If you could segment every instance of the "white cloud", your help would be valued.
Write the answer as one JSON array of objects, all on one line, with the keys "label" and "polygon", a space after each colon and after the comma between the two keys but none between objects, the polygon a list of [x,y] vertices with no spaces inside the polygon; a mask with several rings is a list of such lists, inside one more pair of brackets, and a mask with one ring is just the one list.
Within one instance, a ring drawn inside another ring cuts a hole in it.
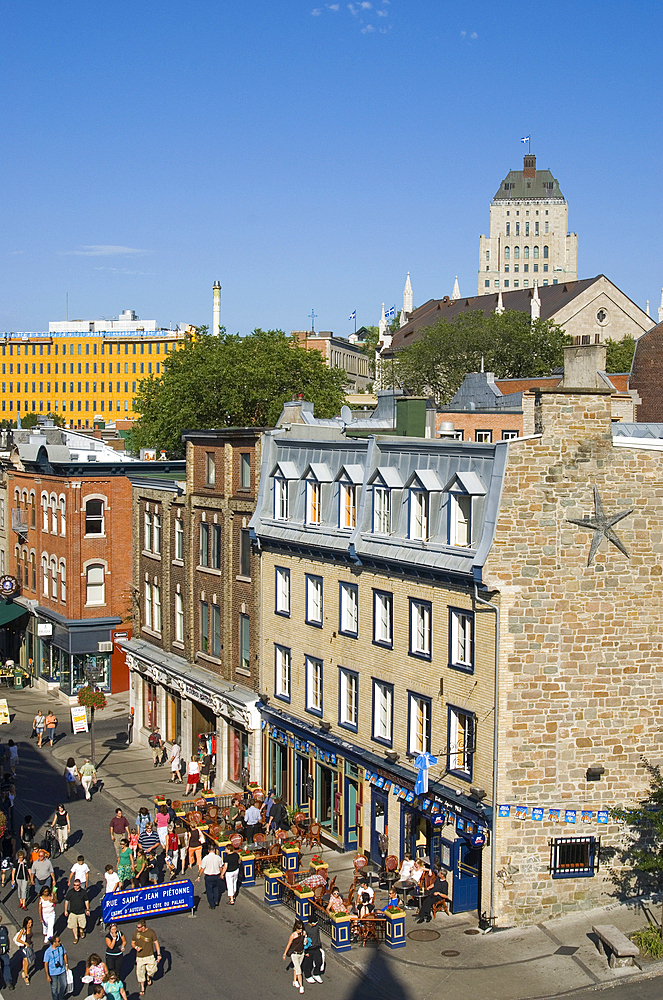
[{"label": "white cloud", "polygon": [[378,16],[382,17],[386,17],[388,16],[388,12],[383,10],[378,10],[377,13]]},{"label": "white cloud", "polygon": [[477,39],[478,37],[478,36],[477,32],[473,32],[470,36],[471,39]]},{"label": "white cloud", "polygon": [[62,252],[63,255],[86,256],[107,256],[130,255],[136,255],[147,254],[147,250],[122,246],[110,245],[90,245],[88,246],[83,246],[76,250]]},{"label": "white cloud", "polygon": [[371,24],[368,24],[363,28],[361,30],[362,33],[372,33],[376,30],[375,29]]},{"label": "white cloud", "polygon": [[332,4],[327,4],[328,9],[334,11],[334,12],[338,12],[340,8],[340,4],[338,3],[334,3]]},{"label": "white cloud", "polygon": [[320,8],[316,8],[311,11],[311,15],[314,16],[320,16],[322,12]]},{"label": "white cloud", "polygon": [[466,36],[466,31],[462,30],[460,33],[460,36],[463,40]]},{"label": "white cloud", "polygon": [[357,15],[357,11],[355,8],[354,4],[350,3],[346,6],[355,17]]},{"label": "white cloud", "polygon": [[359,3],[359,7],[364,10],[372,9],[372,4],[368,1],[370,0],[361,0],[363,1]]},{"label": "white cloud", "polygon": [[22,250],[15,250],[17,251],[12,251],[10,254],[11,256],[20,255],[24,253],[24,251]]}]

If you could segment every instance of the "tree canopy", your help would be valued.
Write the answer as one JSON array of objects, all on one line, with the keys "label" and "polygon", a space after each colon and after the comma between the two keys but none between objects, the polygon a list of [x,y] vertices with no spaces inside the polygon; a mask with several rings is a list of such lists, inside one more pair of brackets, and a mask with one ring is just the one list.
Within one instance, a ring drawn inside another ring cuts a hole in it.
[{"label": "tree canopy", "polygon": [[131,433],[130,446],[135,452],[143,447],[164,449],[171,458],[184,455],[181,431],[230,426],[274,426],[285,402],[299,394],[315,404],[316,416],[329,417],[338,413],[343,402],[344,370],[327,368],[321,353],[314,349],[308,350],[282,331],[257,329],[247,336],[232,335],[222,331],[218,337],[210,335],[201,326],[195,338],[170,355],[163,374],[141,381],[134,406],[141,415]]},{"label": "tree canopy", "polygon": [[56,427],[66,427],[66,420],[61,414],[50,411],[46,414],[28,413],[21,416],[21,426],[25,429],[30,429],[36,427],[39,422],[39,416],[45,417],[50,419]]},{"label": "tree canopy", "polygon": [[440,404],[449,403],[467,373],[480,370],[483,361],[484,370],[493,372],[497,378],[530,377],[548,374],[553,368],[563,364],[563,347],[572,341],[560,326],[549,320],[532,320],[526,313],[508,310],[500,315],[477,310],[459,315],[454,321],[441,319],[435,324],[420,331],[420,339],[396,354],[393,373],[395,382],[418,394],[431,393]]},{"label": "tree canopy", "polygon": [[607,354],[606,362],[607,372],[617,373],[630,372],[636,345],[633,336],[627,335],[620,341],[615,341],[609,338],[606,342]]}]

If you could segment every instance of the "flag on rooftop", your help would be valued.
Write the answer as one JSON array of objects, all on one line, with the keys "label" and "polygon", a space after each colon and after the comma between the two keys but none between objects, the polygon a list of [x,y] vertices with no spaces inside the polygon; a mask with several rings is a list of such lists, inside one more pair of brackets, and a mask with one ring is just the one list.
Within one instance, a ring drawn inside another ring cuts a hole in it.
[{"label": "flag on rooftop", "polygon": [[524,137],[523,138],[522,136],[520,141],[523,143],[529,143],[530,139],[530,136],[528,135]]},{"label": "flag on rooftop", "polygon": [[356,310],[352,312],[349,318],[349,321],[354,321],[356,318]]},{"label": "flag on rooftop", "polygon": [[393,306],[388,310],[386,311],[385,316],[386,319],[393,319],[395,315],[395,307]]}]

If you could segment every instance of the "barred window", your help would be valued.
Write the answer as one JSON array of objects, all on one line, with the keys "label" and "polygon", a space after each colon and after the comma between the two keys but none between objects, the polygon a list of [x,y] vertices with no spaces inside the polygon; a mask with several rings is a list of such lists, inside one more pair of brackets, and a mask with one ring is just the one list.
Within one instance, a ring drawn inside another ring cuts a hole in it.
[{"label": "barred window", "polygon": [[598,869],[600,852],[600,838],[588,837],[578,837],[574,838],[555,838],[550,843],[550,872],[554,878],[592,877]]}]

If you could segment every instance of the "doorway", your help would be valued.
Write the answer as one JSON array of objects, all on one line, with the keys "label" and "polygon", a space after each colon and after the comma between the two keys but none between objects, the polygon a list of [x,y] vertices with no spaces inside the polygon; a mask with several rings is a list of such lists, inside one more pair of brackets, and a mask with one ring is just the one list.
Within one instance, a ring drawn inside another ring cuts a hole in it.
[{"label": "doorway", "polygon": [[288,748],[273,740],[270,740],[270,785],[275,791],[276,796],[281,797],[285,802],[289,802],[288,773]]},{"label": "doorway", "polygon": [[358,783],[355,779],[345,776],[345,814],[346,818],[345,829],[345,850],[358,850],[358,819],[360,811],[358,788]]},{"label": "doorway", "polygon": [[191,747],[189,753],[191,755],[197,754],[199,743],[199,734],[204,733],[215,733],[217,726],[217,717],[212,709],[202,704],[192,700],[191,703]]},{"label": "doorway", "polygon": [[481,849],[473,848],[463,837],[454,842],[452,846],[453,878],[453,912],[457,913],[478,910],[479,900],[479,890],[481,867]]},{"label": "doorway", "polygon": [[379,839],[382,834],[388,835],[388,799],[387,795],[377,792],[373,787],[371,798],[371,859],[375,864],[382,865],[382,856],[380,852],[380,844]]}]

